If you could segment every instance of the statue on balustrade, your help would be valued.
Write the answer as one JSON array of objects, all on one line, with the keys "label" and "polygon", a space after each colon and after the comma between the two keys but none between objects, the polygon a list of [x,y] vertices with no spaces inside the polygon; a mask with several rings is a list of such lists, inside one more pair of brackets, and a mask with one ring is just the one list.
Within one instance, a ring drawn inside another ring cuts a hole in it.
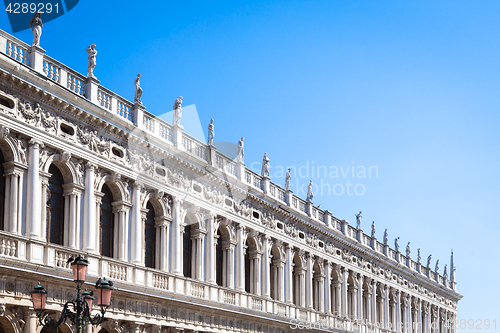
[{"label": "statue on balustrade", "polygon": [[308,186],[308,191],[306,201],[308,202],[312,202],[313,197],[314,195],[312,189],[312,180],[310,180],[310,182]]},{"label": "statue on balustrade", "polygon": [[212,118],[211,121],[209,125],[208,126],[208,145],[212,146],[213,145],[214,135],[214,123],[213,125],[214,120]]},{"label": "statue on balustrade", "polygon": [[36,46],[39,47],[40,45],[40,39],[42,32],[43,23],[41,17],[41,12],[36,12],[30,21],[30,27],[32,31],[34,39],[33,42],[32,46]]},{"label": "statue on balustrade", "polygon": [[243,163],[244,161],[244,137],[243,137],[239,140],[238,144],[237,161],[238,162]]},{"label": "statue on balustrade", "polygon": [[399,241],[400,237],[397,237],[395,240],[395,251],[398,252],[399,252]]},{"label": "statue on balustrade", "polygon": [[88,46],[86,50],[88,53],[88,62],[87,77],[91,77],[94,78],[93,71],[96,65],[96,58],[97,52],[95,48],[96,46],[97,45],[93,44],[89,46]]},{"label": "statue on balustrade", "polygon": [[427,261],[427,268],[430,269],[431,260],[432,258],[432,254],[428,256]]},{"label": "statue on balustrade", "polygon": [[175,100],[173,107],[174,112],[173,117],[173,125],[175,126],[179,126],[180,124],[181,119],[182,115],[182,104],[183,98],[181,95],[179,98]]},{"label": "statue on balustrade", "polygon": [[409,258],[410,258],[411,251],[410,247],[410,243],[409,241],[406,247],[406,257]]},{"label": "statue on balustrade", "polygon": [[384,232],[383,241],[384,245],[387,245],[388,243],[388,231],[386,228]]},{"label": "statue on balustrade", "polygon": [[375,238],[375,231],[376,233],[375,223],[376,222],[372,221],[371,236],[371,238]]},{"label": "statue on balustrade", "polygon": [[264,155],[263,159],[262,164],[261,176],[264,177],[268,177],[270,176],[269,172],[270,166],[269,162],[270,162],[269,158],[267,156],[267,151]]},{"label": "statue on balustrade", "polygon": [[361,229],[361,225],[362,211],[361,211],[357,214],[355,214],[356,219],[356,223],[357,227],[356,227],[358,230]]},{"label": "statue on balustrade", "polygon": [[140,86],[140,80],[141,74],[138,74],[134,81],[135,83],[135,92],[134,103],[140,105],[142,105],[142,103],[141,99],[143,91],[141,87]]},{"label": "statue on balustrade", "polygon": [[288,191],[289,191],[290,184],[291,178],[291,174],[290,176],[291,170],[289,167],[288,170],[286,174],[285,181],[285,190]]},{"label": "statue on balustrade", "polygon": [[447,263],[444,267],[444,271],[443,276],[446,280],[448,278],[447,265]]},{"label": "statue on balustrade", "polygon": [[420,248],[418,248],[417,251],[417,263],[420,263],[421,261],[421,257]]},{"label": "statue on balustrade", "polygon": [[438,273],[439,267],[439,260],[437,260],[436,263],[435,268],[435,272]]}]

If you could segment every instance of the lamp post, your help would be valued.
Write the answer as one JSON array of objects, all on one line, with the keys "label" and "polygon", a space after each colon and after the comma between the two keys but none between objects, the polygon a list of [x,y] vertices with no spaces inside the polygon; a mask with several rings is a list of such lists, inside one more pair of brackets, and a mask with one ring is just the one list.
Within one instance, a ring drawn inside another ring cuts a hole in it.
[{"label": "lamp post", "polygon": [[31,294],[34,309],[41,325],[46,328],[56,327],[68,320],[75,325],[77,333],[81,333],[88,323],[97,325],[103,322],[105,313],[110,304],[113,287],[111,281],[99,278],[95,286],[97,294],[97,306],[101,308],[101,313],[91,317],[92,304],[94,299],[93,292],[88,292],[86,288],[82,293],[82,286],[85,281],[86,271],[89,262],[80,255],[76,258],[67,260],[71,263],[73,274],[73,279],[76,284],[77,294],[76,298],[65,303],[59,320],[56,320],[47,315],[46,310],[47,293],[39,282]]}]

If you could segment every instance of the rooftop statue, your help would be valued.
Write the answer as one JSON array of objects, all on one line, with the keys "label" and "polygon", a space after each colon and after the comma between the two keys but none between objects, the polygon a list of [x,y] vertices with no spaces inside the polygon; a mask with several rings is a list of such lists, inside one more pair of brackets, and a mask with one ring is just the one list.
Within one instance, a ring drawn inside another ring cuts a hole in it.
[{"label": "rooftop statue", "polygon": [[96,65],[96,58],[97,52],[95,48],[96,46],[97,45],[93,44],[89,46],[88,46],[86,50],[88,53],[88,62],[87,77],[96,77],[93,75],[93,71]]},{"label": "rooftop statue", "polygon": [[430,267],[432,256],[432,254],[428,256],[427,261],[427,267],[429,270]]},{"label": "rooftop statue", "polygon": [[214,133],[214,123],[213,125],[214,120],[212,118],[211,121],[209,125],[208,126],[208,145],[212,146],[213,145]]},{"label": "rooftop statue", "polygon": [[285,190],[288,191],[289,191],[290,183],[291,179],[291,175],[290,174],[291,170],[289,167],[288,170],[286,174],[285,181]]},{"label": "rooftop statue", "polygon": [[237,161],[238,162],[243,163],[244,161],[244,137],[243,137],[239,140],[238,144]]},{"label": "rooftop statue", "polygon": [[357,229],[360,229],[361,228],[361,224],[362,212],[361,210],[358,214],[355,214],[356,219]]},{"label": "rooftop statue", "polygon": [[267,156],[267,151],[264,155],[263,159],[262,164],[261,176],[264,177],[269,177],[270,174],[269,173],[270,166],[269,162],[270,162],[269,158]]},{"label": "rooftop statue", "polygon": [[312,180],[310,180],[310,182],[308,186],[308,191],[306,201],[308,202],[312,202],[312,200],[314,196],[312,189]]},{"label": "rooftop statue", "polygon": [[33,16],[30,21],[30,27],[32,31],[34,37],[32,46],[40,46],[40,39],[42,32],[43,23],[41,17],[41,12],[36,12]]},{"label": "rooftop statue", "polygon": [[411,251],[410,247],[410,243],[409,241],[406,247],[406,257],[410,258]]},{"label": "rooftop statue", "polygon": [[142,105],[142,103],[141,99],[143,91],[141,87],[140,86],[140,80],[141,74],[138,74],[134,81],[135,85],[135,90],[134,103],[140,105]]},{"label": "rooftop statue", "polygon": [[418,248],[417,251],[417,263],[420,263],[421,261],[421,257],[420,248]]},{"label": "rooftop statue", "polygon": [[395,238],[395,251],[398,252],[399,252],[399,241],[400,237],[396,237],[398,238]]},{"label": "rooftop statue", "polygon": [[372,221],[371,236],[371,238],[375,238],[375,234],[376,230],[375,227],[375,223],[376,222]]},{"label": "rooftop statue", "polygon": [[436,263],[435,268],[435,272],[438,273],[439,267],[439,260],[437,260]]},{"label": "rooftop statue", "polygon": [[182,105],[183,97],[181,96],[175,100],[173,107],[174,112],[173,119],[173,125],[175,126],[179,126],[180,124],[181,119],[182,115]]},{"label": "rooftop statue", "polygon": [[383,239],[384,245],[387,245],[388,243],[388,231],[389,230],[385,229]]}]

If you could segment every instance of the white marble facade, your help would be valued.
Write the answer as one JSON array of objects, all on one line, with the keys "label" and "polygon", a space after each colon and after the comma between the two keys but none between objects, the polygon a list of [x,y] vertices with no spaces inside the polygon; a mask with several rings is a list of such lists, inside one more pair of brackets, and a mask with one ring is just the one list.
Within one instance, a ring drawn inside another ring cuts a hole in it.
[{"label": "white marble facade", "polygon": [[[332,331],[428,333],[455,333],[458,300],[452,262],[449,276],[440,274],[381,243],[339,219],[244,167],[243,161],[235,162],[183,132],[182,126],[173,126],[149,114],[142,105],[132,103],[103,87],[93,78],[84,76],[0,30],[0,160],[3,174],[0,183],[1,208],[0,253],[0,333],[38,333],[41,329],[36,322],[29,295],[37,280],[48,289],[48,308],[56,314],[75,293],[66,258],[80,252],[90,261],[88,289],[99,275],[112,279],[116,287],[106,322],[98,327],[87,326],[87,333],[194,331],[219,332],[291,332],[295,329]],[[66,333],[73,332],[75,328],[65,324],[59,328]]]}]

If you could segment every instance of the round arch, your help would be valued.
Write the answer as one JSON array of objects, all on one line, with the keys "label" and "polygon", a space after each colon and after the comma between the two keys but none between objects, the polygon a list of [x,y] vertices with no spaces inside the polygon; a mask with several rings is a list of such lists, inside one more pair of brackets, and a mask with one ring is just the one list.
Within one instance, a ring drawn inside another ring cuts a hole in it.
[{"label": "round arch", "polygon": [[5,309],[4,315],[0,316],[0,325],[5,333],[20,333],[24,332],[22,330],[19,322],[15,315],[11,312],[9,310]]}]

